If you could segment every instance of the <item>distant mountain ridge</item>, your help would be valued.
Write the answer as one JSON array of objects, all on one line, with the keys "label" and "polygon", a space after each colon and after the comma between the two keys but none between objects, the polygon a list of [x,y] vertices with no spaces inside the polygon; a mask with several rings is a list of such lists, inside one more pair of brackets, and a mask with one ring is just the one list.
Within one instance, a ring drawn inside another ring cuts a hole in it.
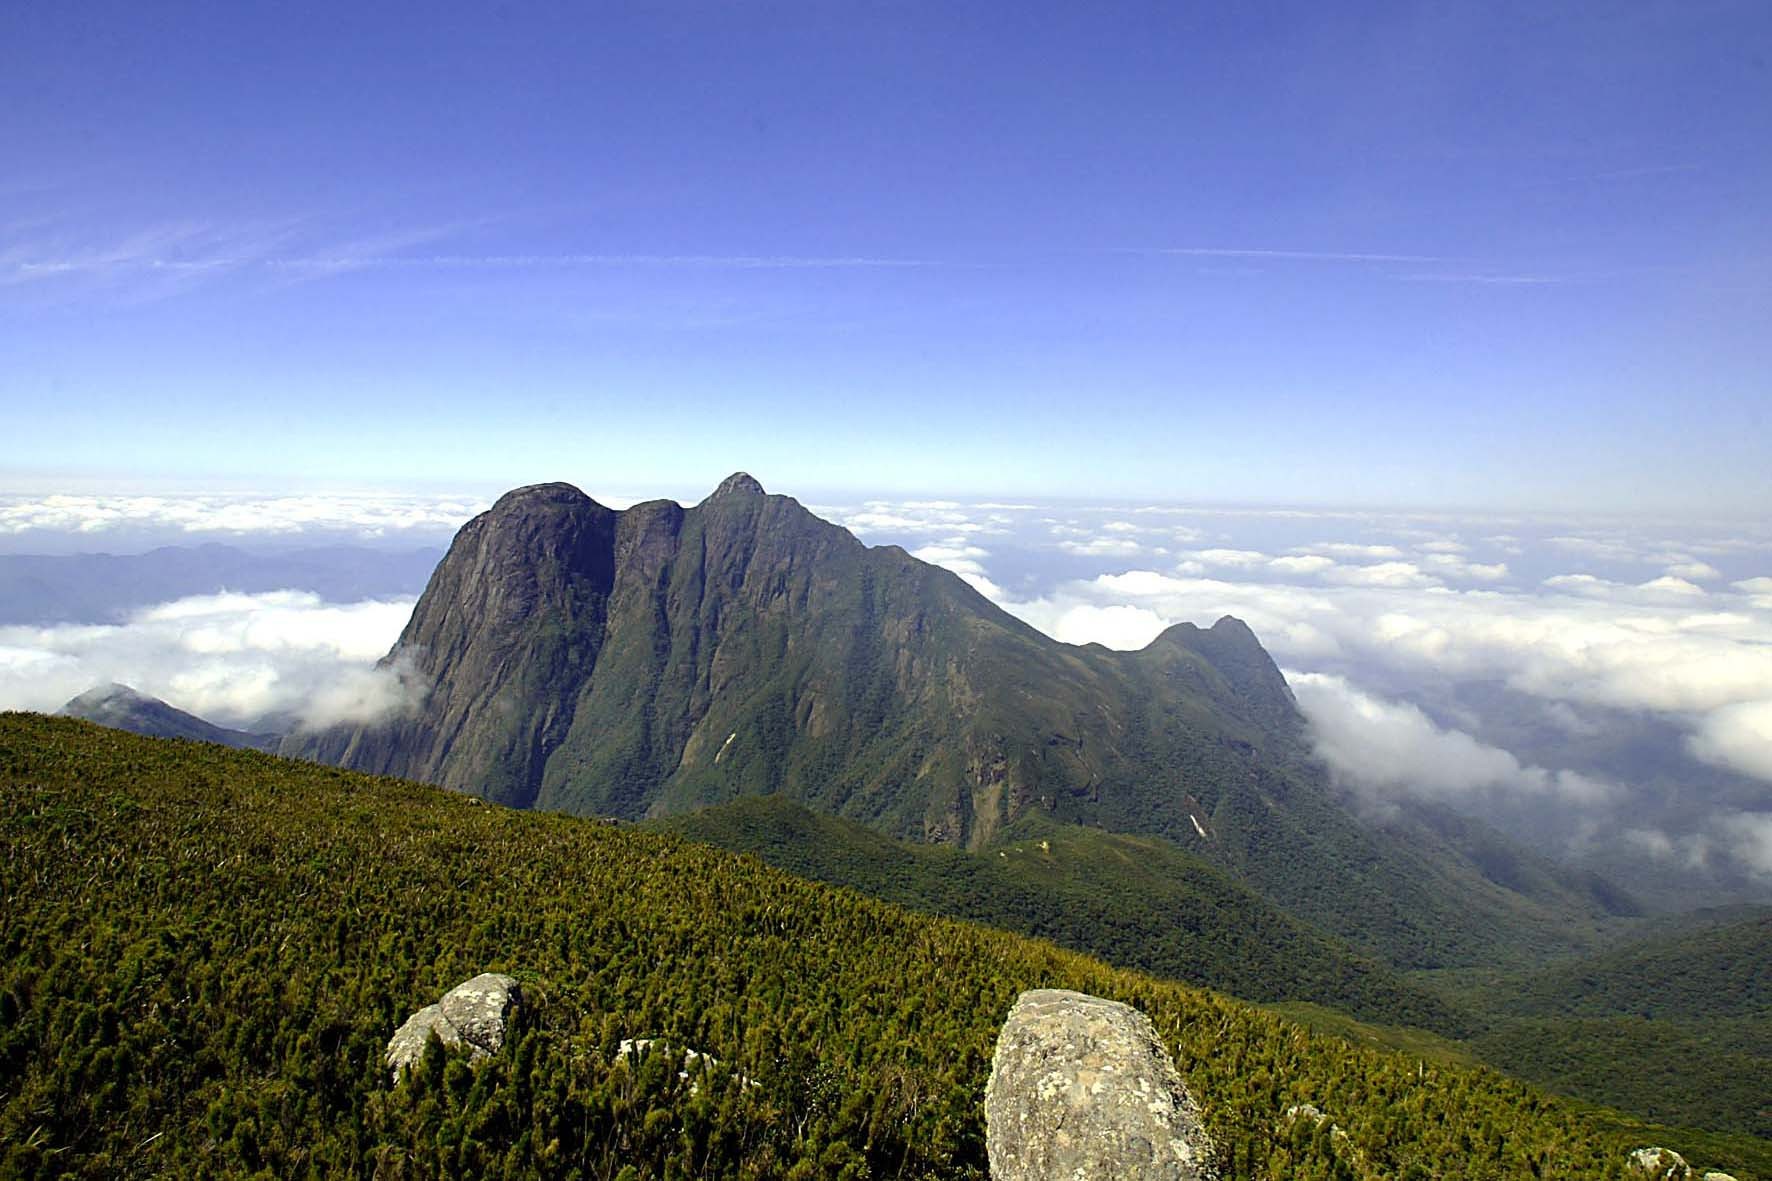
[{"label": "distant mountain ridge", "polygon": [[1606,914],[1606,900],[1548,873],[1501,884],[1432,824],[1392,833],[1361,824],[1336,799],[1282,675],[1246,625],[1227,616],[1208,629],[1178,623],[1136,653],[1059,643],[1000,609],[955,575],[888,546],[874,548],[738,472],[695,507],[657,500],[614,512],[566,483],[515,489],[460,530],[387,660],[431,685],[420,711],[388,722],[291,736],[281,753],[432,782],[515,806],[634,818],[669,814],[746,795],[776,793],[900,837],[979,849],[1022,816],[1165,837],[1235,872],[1281,905],[1407,967],[1470,961],[1528,944],[1542,951],[1583,945],[1578,929]]},{"label": "distant mountain ridge", "polygon": [[112,728],[152,737],[179,738],[275,753],[284,738],[282,734],[246,732],[218,726],[123,684],[113,683],[91,689],[73,698],[58,711],[59,715],[82,719]]}]

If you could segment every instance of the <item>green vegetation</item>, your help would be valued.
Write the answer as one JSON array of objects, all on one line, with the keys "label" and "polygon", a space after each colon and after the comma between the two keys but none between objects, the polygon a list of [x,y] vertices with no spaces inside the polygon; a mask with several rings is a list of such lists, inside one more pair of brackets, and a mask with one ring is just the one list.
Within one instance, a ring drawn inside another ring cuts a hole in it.
[{"label": "green vegetation", "polygon": [[1486,1063],[1549,1088],[1664,1122],[1772,1136],[1772,1024],[1760,1009],[1772,984],[1772,945],[1767,918],[1634,945],[1523,976],[1470,972],[1417,985],[1279,911],[1233,879],[1160,839],[1123,836],[1027,817],[1002,834],[1002,843],[979,853],[896,842],[845,820],[819,815],[779,797],[758,797],[656,822],[662,828],[730,850],[755,854],[777,868],[921,910],[1040,936],[1117,964],[1213,988],[1259,1003],[1317,1031],[1438,1062]]},{"label": "green vegetation", "polygon": [[1588,1098],[1660,1121],[1772,1137],[1772,1021],[1743,1019],[1693,1023],[1629,1018],[1562,1018],[1504,1019],[1472,1042],[1473,1049],[1490,1063],[1504,1064],[1508,1072],[1559,1092]]},{"label": "green vegetation", "polygon": [[1314,1000],[1378,1020],[1466,1033],[1470,1025],[1434,994],[1404,981],[1399,974],[1280,911],[1224,872],[1158,838],[1129,836],[1059,824],[1031,814],[1000,835],[998,843],[978,853],[893,840],[852,822],[819,814],[778,796],[754,797],[657,822],[655,826],[732,851],[755,854],[770,864],[802,877],[857,889],[867,895],[920,910],[1042,937],[1118,964],[1260,1001]]},{"label": "green vegetation", "polygon": [[1663,933],[1594,955],[1525,973],[1462,972],[1439,980],[1438,988],[1468,1010],[1480,1014],[1487,1028],[1470,1046],[1486,1060],[1549,1088],[1666,1121],[1772,1137],[1772,915],[1761,913],[1739,921]]},{"label": "green vegetation", "polygon": [[[673,837],[484,806],[425,787],[206,745],[150,740],[65,719],[0,714],[0,895],[6,903],[0,1001],[0,1175],[530,1176],[983,1177],[982,1091],[998,1024],[1021,988],[1064,985],[1123,1000],[1148,1012],[1180,1063],[1237,1178],[1622,1178],[1625,1151],[1653,1139],[1746,1177],[1767,1164],[1759,1141],[1713,1141],[1705,1152],[1673,1130],[1625,1128],[1496,1075],[1356,1048],[1213,994],[1113,968],[1038,941],[901,910]],[[476,1068],[436,1047],[415,1075],[391,1087],[380,1057],[386,1039],[404,1015],[475,972],[503,969],[519,975],[535,1004],[504,1051]],[[657,1036],[713,1054],[723,1065],[682,1081],[663,1054],[632,1067],[613,1061],[620,1038]],[[1331,1115],[1348,1139],[1281,1127],[1286,1106],[1310,1101]]]}]

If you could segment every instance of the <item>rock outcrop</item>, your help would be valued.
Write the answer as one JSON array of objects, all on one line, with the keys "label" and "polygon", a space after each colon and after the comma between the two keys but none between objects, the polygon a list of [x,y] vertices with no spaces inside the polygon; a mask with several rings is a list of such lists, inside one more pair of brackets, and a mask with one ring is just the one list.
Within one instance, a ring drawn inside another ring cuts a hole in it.
[{"label": "rock outcrop", "polygon": [[1643,1177],[1654,1178],[1658,1181],[1690,1181],[1693,1175],[1691,1167],[1681,1155],[1673,1150],[1660,1147],[1643,1147],[1630,1152],[1629,1163],[1632,1170]]},{"label": "rock outcrop", "polygon": [[993,1181],[1194,1181],[1214,1177],[1213,1150],[1194,1102],[1146,1015],[1126,1005],[1068,990],[1031,990],[1020,995],[1001,1030],[986,1091],[987,1148]]},{"label": "rock outcrop", "polygon": [[387,1045],[386,1060],[396,1083],[401,1071],[421,1058],[433,1032],[445,1046],[467,1045],[474,1061],[501,1050],[509,1024],[523,1003],[518,981],[507,975],[485,972],[453,988],[439,1002],[418,1010],[397,1030]]}]

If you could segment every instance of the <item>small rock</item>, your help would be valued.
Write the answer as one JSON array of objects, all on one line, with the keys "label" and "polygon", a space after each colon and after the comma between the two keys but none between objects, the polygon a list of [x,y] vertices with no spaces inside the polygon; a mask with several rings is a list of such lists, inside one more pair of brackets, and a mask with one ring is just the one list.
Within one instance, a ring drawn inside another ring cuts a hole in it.
[{"label": "small rock", "polygon": [[1658,1147],[1643,1147],[1631,1152],[1628,1159],[1632,1169],[1642,1175],[1662,1181],[1690,1181],[1692,1174],[1691,1168],[1680,1154],[1670,1149]]},{"label": "small rock", "polygon": [[987,1148],[992,1181],[1200,1181],[1212,1175],[1213,1151],[1196,1106],[1146,1015],[1126,1005],[1070,991],[1033,989],[1020,995],[1001,1030],[986,1091]]},{"label": "small rock", "polygon": [[1716,1170],[1708,1170],[1701,1175],[1701,1181],[1737,1181],[1732,1175]]}]

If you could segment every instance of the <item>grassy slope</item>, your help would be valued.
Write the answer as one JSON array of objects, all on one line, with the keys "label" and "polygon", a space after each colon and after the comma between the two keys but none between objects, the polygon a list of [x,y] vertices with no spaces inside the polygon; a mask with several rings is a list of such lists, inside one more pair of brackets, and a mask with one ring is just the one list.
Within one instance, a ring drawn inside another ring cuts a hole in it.
[{"label": "grassy slope", "polygon": [[779,796],[754,797],[657,822],[658,827],[736,852],[751,853],[793,874],[854,889],[911,908],[1039,936],[1116,963],[1259,1001],[1314,1000],[1374,1019],[1463,1033],[1469,1023],[1434,994],[1405,982],[1397,973],[1278,910],[1228,874],[1158,838],[1128,836],[1027,818],[1003,834],[998,844],[979,853],[896,841],[852,822],[816,813]]},{"label": "grassy slope", "polygon": [[[0,1005],[0,1175],[207,1173],[438,1175],[727,1176],[983,1176],[981,1095],[997,1025],[1019,989],[1070,986],[1139,1005],[1175,1052],[1238,1176],[1329,1177],[1350,1148],[1371,1176],[1621,1178],[1623,1152],[1649,1139],[1691,1149],[1700,1139],[1664,1129],[1624,1129],[1495,1075],[1364,1051],[1206,992],[1115,969],[1036,941],[900,910],[675,838],[472,804],[426,787],[204,745],[145,739],[68,720],[0,714],[0,896],[6,900]],[[390,1087],[379,1052],[399,1019],[455,982],[485,968],[516,971],[535,1000],[511,1046],[478,1068],[435,1052],[410,1081]],[[610,1061],[617,1041],[656,1034],[711,1052],[760,1086],[715,1069],[694,1092],[659,1055],[633,1069]],[[1277,1130],[1287,1104],[1316,1102],[1349,1134],[1343,1144]],[[1762,1141],[1714,1141],[1699,1160],[1750,1177],[1770,1164]]]}]

